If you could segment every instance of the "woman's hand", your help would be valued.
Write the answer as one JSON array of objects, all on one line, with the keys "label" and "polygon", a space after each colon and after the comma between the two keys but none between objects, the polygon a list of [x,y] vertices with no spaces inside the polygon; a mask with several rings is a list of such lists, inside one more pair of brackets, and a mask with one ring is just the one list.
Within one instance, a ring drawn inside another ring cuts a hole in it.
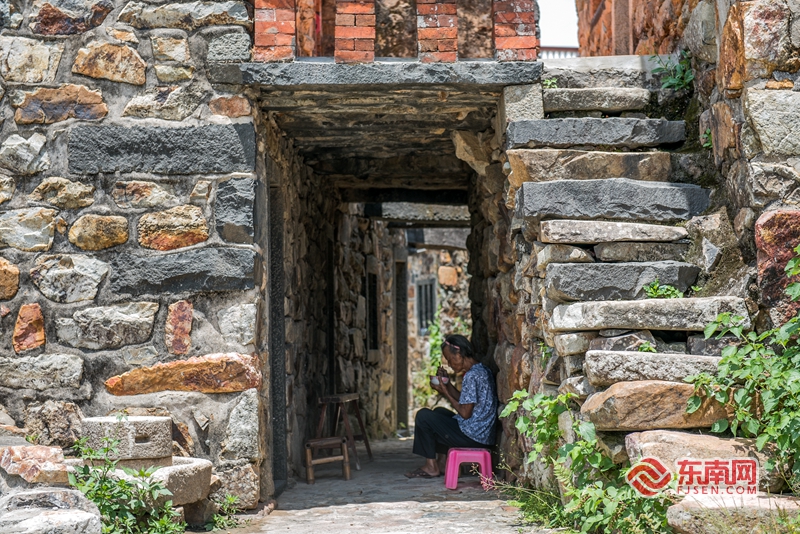
[{"label": "woman's hand", "polygon": [[444,395],[446,386],[442,383],[440,378],[439,383],[434,383],[431,379],[431,388],[439,393]]}]

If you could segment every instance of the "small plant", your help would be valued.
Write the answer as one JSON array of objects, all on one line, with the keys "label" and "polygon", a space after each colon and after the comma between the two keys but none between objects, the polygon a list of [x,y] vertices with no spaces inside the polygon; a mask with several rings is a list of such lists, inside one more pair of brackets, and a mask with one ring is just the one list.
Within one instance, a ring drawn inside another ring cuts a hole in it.
[{"label": "small plant", "polygon": [[556,78],[550,78],[543,81],[542,84],[545,89],[553,89],[558,88],[558,83]]},{"label": "small plant", "polygon": [[681,51],[680,58],[676,64],[670,57],[665,61],[658,55],[651,56],[651,60],[658,64],[658,67],[654,68],[652,72],[657,75],[662,74],[662,89],[671,89],[678,91],[685,89],[690,88],[695,77],[691,67],[691,56],[685,51]]},{"label": "small plant", "polygon": [[[569,405],[574,396],[567,393],[556,397],[539,394],[531,397],[526,391],[516,391],[502,412],[501,417],[516,416],[515,428],[534,443],[527,461],[538,460],[552,467],[563,493],[566,505],[561,507],[558,495],[522,488],[502,489],[513,498],[513,503],[521,509],[524,518],[542,523],[549,527],[569,527],[588,533],[626,533],[657,534],[671,532],[666,519],[666,509],[673,502],[665,495],[649,499],[635,492],[625,481],[626,467],[615,465],[599,447],[594,424],[572,417]],[[572,428],[578,438],[572,443],[562,443],[563,434],[559,427],[559,415],[569,412]]]},{"label": "small plant", "polygon": [[643,288],[648,298],[660,298],[664,299],[683,298],[684,294],[673,286],[664,284],[665,285],[660,284],[659,278],[654,281]]},{"label": "small plant", "polygon": [[641,352],[657,353],[657,349],[654,347],[652,345],[649,341],[645,341],[638,347],[638,351]]},{"label": "small plant", "polygon": [[238,504],[240,499],[234,495],[226,494],[222,502],[217,503],[219,507],[218,512],[212,516],[211,521],[205,525],[206,531],[224,530],[234,528],[241,526],[239,520],[234,516],[239,510]]},{"label": "small plant", "polygon": [[[706,373],[687,377],[686,381],[694,385],[695,393],[689,400],[687,409],[689,413],[697,411],[706,399],[713,398],[727,407],[732,416],[715,422],[711,431],[718,433],[729,431],[735,436],[754,438],[759,451],[769,446],[774,454],[766,464],[767,470],[779,469],[795,493],[800,492],[800,339],[800,317],[796,314],[781,326],[761,333],[745,332],[745,318],[723,312],[703,331],[706,338],[731,334],[738,338],[738,344],[724,347],[716,376]],[[785,269],[786,275],[791,279],[800,274],[800,245],[794,249],[796,256],[789,261]],[[800,283],[791,282],[785,292],[795,301],[800,300]]]},{"label": "small plant", "polygon": [[29,435],[26,435],[25,438],[26,442],[33,444],[37,444],[39,438],[39,434],[33,434]]},{"label": "small plant", "polygon": [[101,514],[103,534],[179,534],[185,532],[185,524],[179,521],[179,515],[169,500],[161,504],[157,503],[161,498],[171,495],[162,482],[151,478],[155,468],[135,470],[123,468],[124,472],[131,477],[134,481],[118,478],[114,473],[117,468],[117,461],[111,459],[117,452],[118,440],[105,437],[101,449],[97,450],[87,446],[87,438],[82,438],[74,444],[85,464],[68,475],[70,484],[97,505]]},{"label": "small plant", "polygon": [[713,149],[713,135],[709,127],[701,137],[702,147],[708,149]]}]

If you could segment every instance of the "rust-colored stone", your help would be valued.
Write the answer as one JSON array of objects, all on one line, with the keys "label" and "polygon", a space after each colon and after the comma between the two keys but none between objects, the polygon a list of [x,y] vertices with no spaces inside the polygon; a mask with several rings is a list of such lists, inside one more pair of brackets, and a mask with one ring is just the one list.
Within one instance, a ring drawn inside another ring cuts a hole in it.
[{"label": "rust-colored stone", "polygon": [[183,300],[169,305],[165,329],[165,341],[168,351],[172,354],[182,355],[187,354],[191,346],[191,339],[190,335],[192,327],[193,315],[193,307],[190,301]]},{"label": "rust-colored stone", "polygon": [[3,258],[0,258],[0,300],[11,300],[16,294],[19,287],[19,268]]},{"label": "rust-colored stone", "polygon": [[769,80],[766,84],[765,88],[773,90],[789,90],[793,89],[794,85],[793,81],[789,79],[783,80]]},{"label": "rust-colored stone", "polygon": [[7,316],[11,313],[11,310],[6,306],[0,306],[0,318],[3,318]]},{"label": "rust-colored stone", "polygon": [[36,348],[45,344],[46,340],[44,325],[44,320],[40,305],[37,303],[24,305],[20,308],[12,339],[14,351],[18,353]]},{"label": "rust-colored stone", "polygon": [[711,112],[712,119],[711,124],[712,128],[713,150],[716,164],[720,165],[724,159],[726,149],[736,147],[737,132],[734,123],[731,108],[724,102],[720,102],[713,105]]},{"label": "rust-colored stone", "polygon": [[107,115],[108,109],[99,90],[93,91],[82,85],[64,84],[57,88],[38,88],[32,91],[17,93],[11,104],[16,108],[15,121],[19,124],[50,124],[72,118],[83,120],[96,120],[101,119]]},{"label": "rust-colored stone", "polygon": [[258,367],[258,357],[234,353],[214,354],[166,363],[160,363],[153,366],[133,370],[118,376],[112,377],[105,382],[106,389],[112,394],[119,396],[143,394],[164,391],[192,391],[206,393],[232,393],[260,387],[262,377]]},{"label": "rust-colored stone", "polygon": [[55,484],[68,484],[68,472],[63,453],[61,448],[35,445],[29,446],[13,446],[0,448],[0,467],[10,475],[17,475],[30,483]]},{"label": "rust-colored stone", "polygon": [[581,408],[581,413],[594,423],[598,430],[609,431],[629,431],[663,429],[709,428],[717,420],[726,418],[727,414],[723,405],[712,398],[704,400],[699,409],[691,414],[687,413],[688,400],[694,393],[694,385],[682,383],[646,380],[647,381],[618,382],[604,391],[590,395]]},{"label": "rust-colored stone", "polygon": [[718,83],[726,92],[729,97],[738,96],[743,88],[746,74],[745,69],[744,40],[744,32],[740,4],[731,6],[723,29],[719,47],[719,58],[717,71],[718,75]]},{"label": "rust-colored stone", "polygon": [[163,211],[145,214],[140,219],[138,225],[138,233],[139,243],[145,247],[165,251],[190,246],[207,240],[209,236],[208,225],[201,208],[190,205],[183,205]]},{"label": "rust-colored stone", "polygon": [[247,98],[237,95],[227,97],[219,97],[214,99],[209,102],[209,107],[212,113],[218,115],[222,115],[234,118],[236,117],[249,116],[251,113],[251,105]]},{"label": "rust-colored stone", "polygon": [[119,216],[108,216],[89,214],[81,217],[74,223],[69,232],[69,241],[80,249],[93,251],[101,250],[125,243],[128,239],[128,224],[126,218]]},{"label": "rust-colored stone", "polygon": [[440,285],[455,287],[458,283],[458,273],[456,268],[448,266],[440,266],[438,270],[438,280]]},{"label": "rust-colored stone", "polygon": [[94,78],[106,79],[117,82],[122,82],[137,85],[145,85],[145,79],[146,63],[134,49],[125,45],[93,42],[86,47],[79,49],[72,69],[73,73],[80,74]]},{"label": "rust-colored stone", "polygon": [[795,255],[793,248],[800,244],[800,211],[790,210],[777,210],[764,213],[755,223],[755,239],[757,251],[758,283],[761,291],[760,295],[762,304],[785,318],[790,318],[800,307],[800,303],[794,302],[785,294],[785,290],[790,282],[800,282],[800,277],[796,277],[791,280],[787,278],[784,270],[788,261]]},{"label": "rust-colored stone", "polygon": [[101,0],[89,7],[89,12],[79,16],[71,16],[49,2],[42,5],[32,22],[33,32],[42,35],[71,35],[86,32],[102,24],[106,17],[113,9],[113,3],[107,0]]}]

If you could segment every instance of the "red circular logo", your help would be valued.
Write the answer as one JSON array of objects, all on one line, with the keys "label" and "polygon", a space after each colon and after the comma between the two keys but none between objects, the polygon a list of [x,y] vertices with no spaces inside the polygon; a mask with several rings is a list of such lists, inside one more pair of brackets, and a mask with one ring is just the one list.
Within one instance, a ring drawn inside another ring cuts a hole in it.
[{"label": "red circular logo", "polygon": [[637,492],[646,497],[653,497],[659,494],[670,482],[672,478],[672,473],[657,459],[649,457],[643,459],[631,468],[626,477],[627,481]]}]

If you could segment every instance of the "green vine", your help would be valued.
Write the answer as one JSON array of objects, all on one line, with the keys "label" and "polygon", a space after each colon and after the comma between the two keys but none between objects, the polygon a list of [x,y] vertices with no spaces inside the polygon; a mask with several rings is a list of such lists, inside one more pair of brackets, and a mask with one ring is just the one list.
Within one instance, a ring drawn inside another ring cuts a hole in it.
[{"label": "green vine", "polygon": [[[571,394],[563,394],[556,397],[540,394],[531,397],[526,391],[516,391],[502,412],[501,417],[516,416],[515,428],[535,444],[527,459],[528,463],[539,460],[552,468],[561,487],[566,504],[563,508],[552,505],[558,496],[537,491],[520,489],[510,492],[528,518],[535,517],[547,527],[566,527],[589,533],[657,534],[671,532],[666,520],[666,508],[673,503],[666,496],[650,499],[642,497],[626,483],[625,476],[629,466],[617,466],[599,447],[595,427],[591,422],[582,421],[572,416],[569,405],[575,397]],[[559,427],[559,415],[570,413],[571,427],[577,438],[573,443],[563,443],[563,433]]]},{"label": "green vine", "polygon": [[690,88],[695,77],[691,65],[691,57],[687,51],[681,51],[679,60],[676,64],[670,57],[665,61],[658,55],[651,56],[651,60],[657,63],[658,67],[654,68],[652,72],[657,75],[662,74],[662,89],[672,89],[677,91]]},{"label": "green vine", "polygon": [[[707,326],[704,333],[707,339],[716,336],[717,340],[729,333],[738,338],[738,344],[725,347],[716,375],[703,373],[689,377],[685,380],[695,386],[695,394],[690,398],[687,411],[691,413],[699,409],[705,399],[712,398],[726,405],[732,415],[729,419],[721,419],[714,423],[711,431],[717,433],[729,432],[736,436],[755,438],[757,449],[762,450],[769,445],[774,453],[765,467],[769,470],[779,469],[795,493],[800,492],[800,343],[797,338],[800,331],[800,318],[797,314],[782,325],[759,334],[744,329],[745,318],[724,312]],[[797,255],[788,262],[784,272],[790,279],[800,274],[800,245],[793,250]],[[789,283],[786,292],[794,302],[800,300],[800,283]]]}]

